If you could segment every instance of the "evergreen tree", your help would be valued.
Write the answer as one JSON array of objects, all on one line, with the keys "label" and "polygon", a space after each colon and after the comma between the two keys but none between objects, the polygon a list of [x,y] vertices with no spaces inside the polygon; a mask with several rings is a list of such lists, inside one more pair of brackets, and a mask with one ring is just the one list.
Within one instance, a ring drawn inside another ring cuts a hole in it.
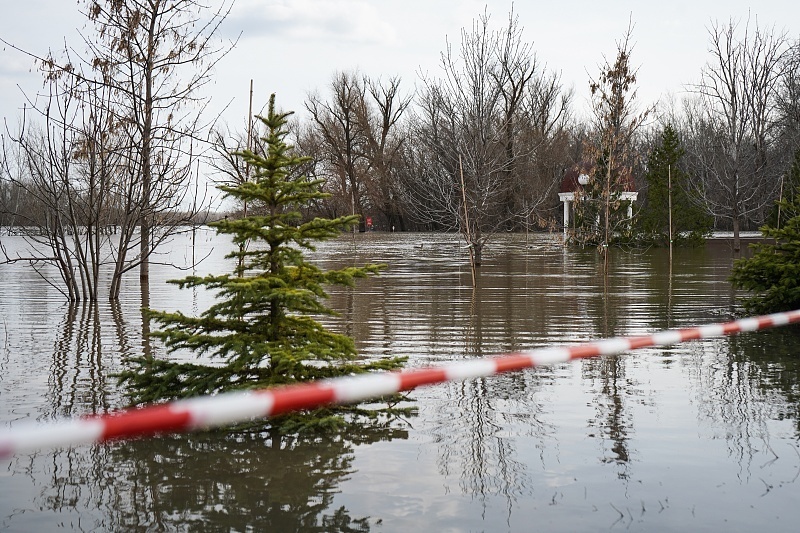
[{"label": "evergreen tree", "polygon": [[687,191],[688,177],[681,167],[680,162],[685,152],[677,133],[671,125],[666,125],[662,133],[660,144],[654,148],[649,157],[645,177],[648,185],[647,200],[647,208],[643,210],[639,217],[639,228],[654,241],[668,243],[669,239],[669,184],[671,175],[672,195],[672,228],[673,242],[701,242],[711,230],[713,221],[709,215],[692,202]]},{"label": "evergreen tree", "polygon": [[263,139],[266,152],[262,155],[249,151],[236,153],[255,170],[255,180],[220,188],[226,195],[249,205],[248,215],[240,219],[226,219],[212,224],[219,234],[231,235],[237,247],[227,257],[236,263],[232,274],[193,276],[171,281],[183,288],[200,287],[217,291],[217,303],[195,318],[179,312],[147,311],[164,328],[152,334],[164,342],[168,352],[187,349],[223,364],[180,363],[157,359],[140,358],[133,361],[134,367],[120,376],[131,386],[134,401],[147,402],[209,394],[225,390],[257,388],[398,367],[402,361],[396,358],[369,363],[357,361],[354,342],[349,337],[329,331],[313,317],[334,313],[320,301],[327,296],[323,287],[328,284],[352,285],[355,279],[379,272],[379,264],[325,271],[305,260],[303,253],[314,249],[313,243],[335,237],[358,221],[357,215],[333,219],[317,218],[303,223],[300,209],[328,195],[320,191],[321,182],[299,174],[298,168],[309,159],[298,156],[286,142],[288,113],[275,113],[274,94],[270,99],[267,117],[259,117],[268,132]]},{"label": "evergreen tree", "polygon": [[772,242],[752,244],[753,256],[735,261],[731,278],[734,287],[751,292],[750,296],[743,298],[743,305],[748,312],[760,313],[779,312],[800,308],[800,191],[797,186],[800,182],[800,151],[798,149],[787,182],[790,186],[784,190],[786,194],[780,204],[782,213],[781,218],[787,220],[778,228],[767,225],[760,228],[764,237]]}]

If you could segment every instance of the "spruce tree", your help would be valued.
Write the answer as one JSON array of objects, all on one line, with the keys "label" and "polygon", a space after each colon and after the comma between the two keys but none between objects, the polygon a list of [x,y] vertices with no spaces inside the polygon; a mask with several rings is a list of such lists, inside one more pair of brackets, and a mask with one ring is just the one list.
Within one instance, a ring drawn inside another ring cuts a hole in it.
[{"label": "spruce tree", "polygon": [[639,218],[639,226],[643,233],[656,242],[669,243],[669,184],[671,178],[672,192],[672,227],[673,241],[679,244],[687,242],[696,243],[700,242],[710,233],[713,221],[709,215],[692,202],[687,191],[688,177],[681,167],[680,162],[685,152],[681,144],[678,134],[671,125],[666,125],[661,136],[660,144],[654,148],[648,158],[646,177],[647,185],[647,208],[642,211]]},{"label": "spruce tree", "polygon": [[248,216],[227,219],[211,224],[219,234],[230,235],[237,247],[227,256],[235,265],[231,274],[193,276],[171,281],[182,288],[199,287],[217,291],[217,302],[196,318],[179,312],[147,311],[164,328],[152,334],[162,340],[168,351],[189,350],[206,360],[202,363],[180,363],[159,359],[139,358],[120,378],[129,385],[135,402],[147,402],[188,397],[236,389],[259,388],[398,367],[403,360],[395,358],[369,363],[357,360],[354,342],[349,337],[327,330],[315,317],[334,313],[321,301],[327,297],[324,287],[331,284],[352,285],[355,279],[379,272],[381,266],[372,264],[335,270],[323,270],[307,261],[303,253],[314,250],[314,243],[333,238],[357,222],[358,216],[303,221],[300,210],[315,201],[329,196],[320,190],[322,182],[300,174],[299,169],[309,158],[298,156],[286,142],[288,113],[277,113],[273,94],[266,117],[258,117],[268,132],[262,140],[266,149],[263,155],[247,150],[236,154],[255,171],[255,179],[233,186],[220,186],[225,195],[248,205]]},{"label": "spruce tree", "polygon": [[740,259],[734,262],[731,278],[733,286],[751,293],[741,300],[747,312],[764,313],[786,311],[800,308],[800,187],[800,148],[795,154],[795,159],[786,181],[790,186],[785,188],[786,196],[778,203],[781,207],[782,217],[787,221],[778,228],[766,225],[761,228],[762,235],[770,242],[750,244],[754,252],[752,257]]}]

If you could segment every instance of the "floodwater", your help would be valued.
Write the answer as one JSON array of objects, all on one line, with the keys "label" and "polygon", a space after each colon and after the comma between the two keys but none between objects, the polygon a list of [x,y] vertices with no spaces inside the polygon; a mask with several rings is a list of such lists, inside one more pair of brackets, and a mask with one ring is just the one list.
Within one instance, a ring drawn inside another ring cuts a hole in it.
[{"label": "floodwater", "polygon": [[[30,453],[0,461],[0,531],[452,531],[796,531],[800,510],[800,329],[793,327],[636,351],[621,355],[418,389],[408,395],[417,413],[407,418],[379,420],[357,432],[302,439],[276,438],[256,429],[180,435]],[[731,319],[736,297],[727,281],[732,255],[724,240],[676,251],[671,276],[666,250],[614,250],[606,276],[595,250],[566,249],[551,235],[502,235],[490,244],[473,291],[465,250],[456,235],[368,233],[349,236],[321,245],[312,258],[327,267],[374,262],[389,265],[380,276],[361,281],[355,289],[331,289],[330,305],[341,313],[328,324],[352,336],[365,357],[405,355],[414,367],[538,347],[706,324]],[[134,274],[117,305],[69,307],[31,268],[19,264],[0,266],[0,424],[13,427],[20,422],[106,412],[126,405],[113,374],[123,368],[125,357],[159,347],[142,338],[142,295]],[[226,243],[207,231],[179,236],[159,262],[184,265],[199,274],[226,270]],[[164,283],[188,272],[154,265],[147,304],[154,308],[199,313],[213,301],[210,294]],[[19,237],[1,237],[11,251],[23,245]]]}]

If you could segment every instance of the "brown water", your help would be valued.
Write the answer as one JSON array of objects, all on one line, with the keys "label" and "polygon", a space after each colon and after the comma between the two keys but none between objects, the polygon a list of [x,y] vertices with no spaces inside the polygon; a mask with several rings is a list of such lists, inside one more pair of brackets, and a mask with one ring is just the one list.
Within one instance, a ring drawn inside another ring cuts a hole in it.
[{"label": "brown water", "polygon": [[[0,462],[0,530],[17,531],[505,531],[754,531],[796,531],[800,512],[800,359],[800,330],[792,327],[729,338],[700,341],[413,391],[415,417],[378,422],[360,431],[314,439],[275,439],[263,431],[224,431],[37,452]],[[412,367],[535,347],[729,320],[735,299],[727,281],[732,257],[724,241],[715,241],[702,248],[676,251],[671,282],[666,250],[614,251],[606,276],[595,251],[566,249],[550,236],[500,235],[486,253],[474,291],[464,249],[454,235],[370,233],[344,237],[320,247],[313,258],[328,267],[379,261],[389,265],[381,276],[361,282],[357,288],[332,291],[330,304],[341,313],[330,325],[355,337],[364,356],[406,355]],[[13,426],[25,419],[41,420],[107,411],[125,405],[112,374],[122,368],[124,356],[142,353],[141,293],[134,275],[119,305],[71,308],[28,267],[0,266],[0,423]],[[149,306],[197,313],[209,305],[212,296],[163,283],[185,274],[168,267],[153,267]],[[225,270],[225,243],[207,232],[199,232],[193,249],[190,236],[181,236],[161,260],[185,265],[211,254],[193,270],[200,274]],[[3,236],[3,244],[13,250],[22,241]]]}]

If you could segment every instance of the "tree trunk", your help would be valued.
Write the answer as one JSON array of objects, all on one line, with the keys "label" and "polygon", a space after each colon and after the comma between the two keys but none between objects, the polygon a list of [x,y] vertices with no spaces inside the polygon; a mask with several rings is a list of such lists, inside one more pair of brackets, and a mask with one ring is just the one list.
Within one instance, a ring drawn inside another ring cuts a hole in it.
[{"label": "tree trunk", "polygon": [[480,242],[474,242],[471,244],[473,251],[473,261],[475,266],[480,266],[482,263],[482,248],[483,244]]},{"label": "tree trunk", "polygon": [[152,155],[153,115],[154,98],[153,91],[153,58],[156,52],[155,44],[157,17],[153,12],[148,29],[147,57],[145,59],[144,77],[145,91],[143,105],[142,145],[141,149],[142,189],[142,205],[140,255],[140,281],[149,280],[149,263],[150,245],[152,226],[151,214],[152,206],[152,172],[151,159]]},{"label": "tree trunk", "polygon": [[734,186],[733,217],[732,223],[733,233],[733,252],[738,255],[741,247],[740,242],[740,219],[738,187],[738,175]]}]

